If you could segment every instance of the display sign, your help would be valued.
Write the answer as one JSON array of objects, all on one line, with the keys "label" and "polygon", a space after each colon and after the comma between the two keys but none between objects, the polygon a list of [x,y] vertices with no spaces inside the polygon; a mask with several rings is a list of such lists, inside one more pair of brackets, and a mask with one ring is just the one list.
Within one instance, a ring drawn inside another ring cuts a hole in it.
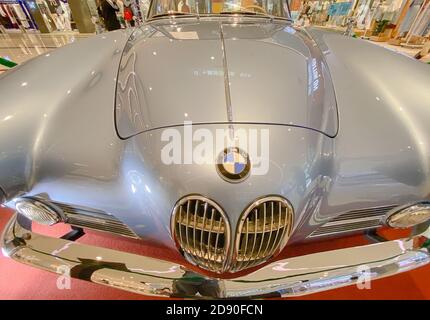
[{"label": "display sign", "polygon": [[352,6],[352,2],[337,2],[339,3],[334,3],[329,6],[327,14],[330,16],[338,16],[347,15]]}]

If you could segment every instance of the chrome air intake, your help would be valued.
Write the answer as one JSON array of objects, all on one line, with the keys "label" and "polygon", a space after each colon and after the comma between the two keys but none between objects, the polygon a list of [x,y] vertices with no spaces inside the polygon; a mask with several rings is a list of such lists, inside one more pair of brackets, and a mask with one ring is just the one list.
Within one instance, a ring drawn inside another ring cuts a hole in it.
[{"label": "chrome air intake", "polygon": [[358,209],[345,212],[322,225],[308,236],[308,238],[312,238],[328,236],[335,236],[347,233],[363,231],[380,227],[383,223],[384,218],[387,214],[389,212],[399,205],[389,205],[387,206],[383,206]]},{"label": "chrome air intake", "polygon": [[132,230],[128,226],[112,215],[106,213],[106,212],[90,208],[78,206],[73,206],[61,203],[54,203],[55,205],[62,209],[65,217],[65,223],[78,227],[111,233],[117,235],[130,238],[139,239],[140,237]]},{"label": "chrome air intake", "polygon": [[281,250],[285,245],[291,233],[293,222],[293,211],[292,207],[286,199],[278,196],[270,196],[256,200],[243,213],[238,226],[236,234],[235,252],[234,261],[230,269],[234,272],[258,265],[266,261]]},{"label": "chrome air intake", "polygon": [[108,232],[114,234],[131,238],[139,239],[139,236],[125,224],[112,215],[99,210],[85,207],[70,205],[46,199],[30,198],[21,198],[16,201],[16,209],[18,212],[32,221],[45,225],[52,225],[56,223],[61,222],[78,227],[100,231]]},{"label": "chrome air intake", "polygon": [[189,195],[179,200],[173,211],[172,220],[172,233],[178,247],[189,261],[207,270],[220,273],[225,271],[228,261],[231,234],[228,220],[222,208],[212,200],[199,195]]}]

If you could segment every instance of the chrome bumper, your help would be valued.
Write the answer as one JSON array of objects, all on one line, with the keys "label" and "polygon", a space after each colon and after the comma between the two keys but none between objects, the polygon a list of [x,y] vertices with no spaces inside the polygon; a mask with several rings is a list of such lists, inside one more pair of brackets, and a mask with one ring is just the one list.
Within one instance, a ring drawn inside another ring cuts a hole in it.
[{"label": "chrome bumper", "polygon": [[71,241],[44,236],[34,233],[15,215],[9,222],[3,233],[1,241],[2,250],[5,255],[19,262],[49,271],[121,289],[147,295],[171,297],[224,298],[283,296],[297,296],[359,283],[363,283],[362,279],[377,279],[423,266],[430,261],[429,251],[426,247],[418,245],[419,236],[429,238],[429,229],[410,239],[381,242],[369,245],[324,252],[277,261],[245,276],[227,280],[210,278],[188,271],[178,264],[119,251],[80,244]]}]

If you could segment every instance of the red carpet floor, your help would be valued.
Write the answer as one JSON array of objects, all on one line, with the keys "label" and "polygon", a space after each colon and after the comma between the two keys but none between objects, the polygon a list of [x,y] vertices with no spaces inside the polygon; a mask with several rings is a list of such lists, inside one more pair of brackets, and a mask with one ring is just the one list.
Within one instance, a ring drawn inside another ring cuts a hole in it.
[{"label": "red carpet floor", "polygon": [[[152,299],[152,297],[147,297],[95,284],[80,280],[72,279],[71,290],[59,290],[56,285],[57,276],[53,274],[26,266],[15,262],[10,259],[3,257],[0,253],[0,299],[46,299],[51,300],[62,299]],[[321,293],[300,297],[300,299],[430,299],[430,265],[416,270],[372,282],[370,290],[360,290],[353,286],[328,291]],[[4,209],[0,209],[0,230],[2,230],[5,224],[11,215],[10,211]],[[101,237],[97,235],[86,235],[83,237]]]}]

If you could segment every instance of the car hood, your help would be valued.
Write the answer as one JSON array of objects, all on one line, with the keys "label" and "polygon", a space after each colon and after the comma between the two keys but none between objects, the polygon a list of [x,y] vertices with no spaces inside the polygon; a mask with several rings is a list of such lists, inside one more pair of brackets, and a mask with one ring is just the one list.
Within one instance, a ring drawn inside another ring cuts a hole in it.
[{"label": "car hood", "polygon": [[217,20],[176,19],[175,24],[161,20],[149,24],[135,31],[125,48],[118,75],[116,101],[116,121],[118,133],[123,139],[147,130],[169,126],[182,125],[186,120],[195,123],[255,123],[300,126],[316,130],[330,136],[335,136],[338,128],[337,109],[333,87],[323,55],[310,37],[302,31],[296,30],[284,22],[269,22],[265,19],[255,19],[239,23]]}]

